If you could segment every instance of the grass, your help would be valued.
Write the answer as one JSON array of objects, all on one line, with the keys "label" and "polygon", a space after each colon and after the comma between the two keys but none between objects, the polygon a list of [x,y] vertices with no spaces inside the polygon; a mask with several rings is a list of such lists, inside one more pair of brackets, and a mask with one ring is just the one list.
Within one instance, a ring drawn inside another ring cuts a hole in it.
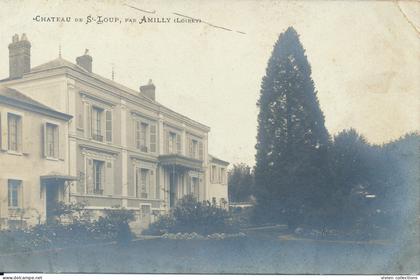
[{"label": "grass", "polygon": [[418,264],[412,254],[407,254],[407,246],[404,250],[403,245],[389,244],[331,243],[319,242],[304,242],[297,240],[287,240],[249,237],[233,240],[170,240],[160,239],[138,240],[133,242],[127,246],[121,246],[109,243],[102,246],[89,246],[73,248],[62,250],[53,250],[8,256],[0,256],[0,270],[8,272],[80,272],[103,273],[269,273],[294,274],[299,273],[324,274],[373,273],[377,274],[392,273],[399,274],[403,273],[418,272]]}]

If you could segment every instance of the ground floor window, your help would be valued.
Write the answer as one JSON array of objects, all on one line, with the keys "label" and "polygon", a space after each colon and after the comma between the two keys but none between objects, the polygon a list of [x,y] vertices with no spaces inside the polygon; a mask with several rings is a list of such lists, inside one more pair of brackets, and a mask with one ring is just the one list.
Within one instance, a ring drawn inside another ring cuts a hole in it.
[{"label": "ground floor window", "polygon": [[196,197],[198,200],[199,192],[199,178],[195,177],[192,177],[192,182],[191,180],[192,186],[191,191],[194,197]]},{"label": "ground floor window", "polygon": [[151,192],[155,184],[154,181],[154,171],[149,169],[141,168],[136,168],[136,197],[141,198],[152,198],[152,196]]},{"label": "ground floor window", "polygon": [[8,207],[11,208],[19,208],[20,206],[21,199],[21,195],[22,181],[18,180],[8,180]]}]

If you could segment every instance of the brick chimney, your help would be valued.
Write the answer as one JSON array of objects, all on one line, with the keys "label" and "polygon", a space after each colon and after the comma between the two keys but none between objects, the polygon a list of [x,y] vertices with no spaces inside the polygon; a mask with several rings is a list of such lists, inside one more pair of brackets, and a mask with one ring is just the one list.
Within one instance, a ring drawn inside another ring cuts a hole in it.
[{"label": "brick chimney", "polygon": [[10,43],[8,47],[9,49],[9,78],[18,78],[22,77],[24,73],[30,72],[31,65],[30,60],[30,53],[31,45],[27,38],[26,34],[24,32],[19,40],[18,34],[15,34],[12,38],[12,43]]},{"label": "brick chimney", "polygon": [[86,70],[91,73],[92,71],[92,58],[89,54],[89,50],[87,49],[86,48],[84,55],[77,57],[76,60],[77,65],[78,65]]},{"label": "brick chimney", "polygon": [[155,86],[152,81],[151,79],[150,79],[147,85],[141,86],[140,87],[140,93],[153,100],[155,100]]}]

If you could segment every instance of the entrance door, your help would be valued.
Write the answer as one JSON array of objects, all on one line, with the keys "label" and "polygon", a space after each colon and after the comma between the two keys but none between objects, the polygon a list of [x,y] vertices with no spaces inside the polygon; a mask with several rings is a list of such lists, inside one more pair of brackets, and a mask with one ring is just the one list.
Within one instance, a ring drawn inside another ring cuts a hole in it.
[{"label": "entrance door", "polygon": [[47,222],[54,218],[54,211],[56,207],[59,200],[59,184],[57,183],[46,183],[46,214]]}]

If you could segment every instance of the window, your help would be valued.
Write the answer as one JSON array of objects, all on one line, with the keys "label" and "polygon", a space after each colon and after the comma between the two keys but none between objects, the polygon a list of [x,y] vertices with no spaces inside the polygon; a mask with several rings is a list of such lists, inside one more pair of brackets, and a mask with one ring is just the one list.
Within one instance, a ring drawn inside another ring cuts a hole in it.
[{"label": "window", "polygon": [[96,194],[103,194],[104,174],[104,163],[103,161],[93,160],[93,193]]},{"label": "window", "polygon": [[18,180],[8,180],[8,207],[11,208],[19,208],[20,206],[20,199],[21,201],[20,195],[22,183],[22,181]]},{"label": "window", "polygon": [[106,141],[108,142],[112,142],[112,112],[110,111],[106,111],[106,115],[105,113],[106,118],[105,123],[106,121],[106,132],[105,130],[106,137]]},{"label": "window", "polygon": [[136,177],[136,197],[144,198],[148,198],[149,196],[149,187],[150,183],[149,174],[149,169],[137,168]]},{"label": "window", "polygon": [[19,152],[21,149],[21,136],[22,138],[21,131],[21,117],[13,114],[8,113],[8,148],[10,151],[14,151]]},{"label": "window", "polygon": [[92,107],[92,138],[97,141],[103,141],[102,128],[102,122],[101,118],[102,118],[103,109],[95,107]]},{"label": "window", "polygon": [[221,176],[220,183],[225,184],[226,182],[226,178],[225,180],[226,175],[225,168],[221,168]]},{"label": "window", "polygon": [[169,135],[169,140],[168,138],[169,144],[169,149],[170,150],[167,152],[171,154],[176,153],[176,133],[172,132],[170,132]]},{"label": "window", "polygon": [[189,138],[188,142],[189,144],[189,157],[196,159],[203,160],[203,142],[199,140]]},{"label": "window", "polygon": [[199,178],[195,177],[192,177],[192,188],[191,190],[193,195],[198,199],[199,193]]},{"label": "window", "polygon": [[211,180],[214,184],[216,181],[216,174],[217,176],[216,172],[217,170],[215,165],[212,165],[211,168]]},{"label": "window", "polygon": [[157,149],[157,145],[156,144],[157,140],[156,125],[152,124],[151,126],[150,124],[150,152],[155,153]]},{"label": "window", "polygon": [[156,125],[154,124],[150,124],[146,122],[139,121],[135,121],[135,136],[136,148],[141,151],[144,152],[156,152],[156,143],[157,139],[156,134]]},{"label": "window", "polygon": [[140,149],[142,152],[146,152],[148,151],[147,142],[147,136],[148,124],[142,122],[140,125]]},{"label": "window", "polygon": [[192,154],[192,158],[196,159],[198,154],[198,141],[196,140],[192,140],[191,142],[192,148],[191,146]]},{"label": "window", "polygon": [[45,146],[46,151],[45,152],[46,157],[54,158],[58,158],[59,149],[58,151],[59,143],[58,126],[53,124],[47,123],[45,127],[46,130],[45,135],[46,139],[44,140],[46,141]]}]

